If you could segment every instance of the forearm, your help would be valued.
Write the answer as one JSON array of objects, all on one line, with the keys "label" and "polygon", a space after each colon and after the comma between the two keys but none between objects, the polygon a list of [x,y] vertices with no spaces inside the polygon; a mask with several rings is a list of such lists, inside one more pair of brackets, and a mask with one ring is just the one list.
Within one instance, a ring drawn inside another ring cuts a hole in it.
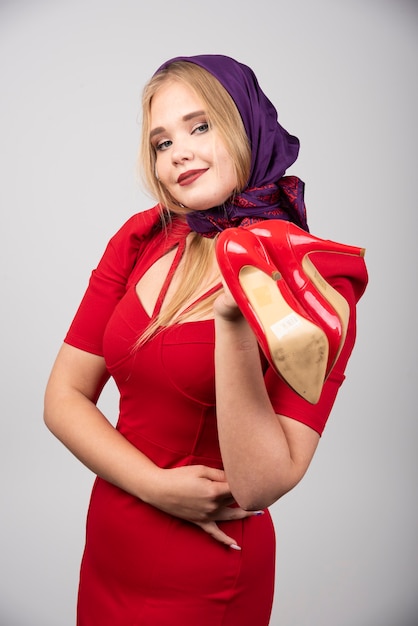
[{"label": "forearm", "polygon": [[215,355],[217,412],[220,446],[227,478],[233,494],[240,506],[250,510],[267,507],[296,485],[302,476],[299,464],[293,459],[286,434],[279,419],[272,407],[265,387],[261,365],[258,345],[252,332],[243,318],[231,321],[215,315],[216,342]]}]

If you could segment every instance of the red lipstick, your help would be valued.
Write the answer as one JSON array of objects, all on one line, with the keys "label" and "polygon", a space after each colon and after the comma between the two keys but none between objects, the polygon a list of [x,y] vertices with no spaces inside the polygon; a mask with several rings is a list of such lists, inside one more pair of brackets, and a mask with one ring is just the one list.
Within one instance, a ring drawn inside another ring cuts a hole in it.
[{"label": "red lipstick", "polygon": [[208,168],[203,168],[205,169],[189,170],[183,173],[178,177],[177,182],[179,185],[184,186],[188,185],[192,183],[196,180],[203,174],[207,171]]}]

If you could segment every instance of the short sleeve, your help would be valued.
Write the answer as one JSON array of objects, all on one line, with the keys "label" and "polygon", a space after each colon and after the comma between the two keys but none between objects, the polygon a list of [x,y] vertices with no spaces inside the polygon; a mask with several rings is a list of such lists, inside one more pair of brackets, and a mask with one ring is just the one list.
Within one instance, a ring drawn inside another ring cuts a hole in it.
[{"label": "short sleeve", "polygon": [[159,219],[158,205],[152,209],[132,216],[110,240],[96,269],[91,273],[89,284],[64,340],[68,344],[91,353],[103,356],[102,345],[104,331],[111,315],[116,305],[126,292],[127,282],[140,254],[141,250],[146,244],[151,232]]},{"label": "short sleeve", "polygon": [[[350,317],[345,342],[337,361],[325,383],[318,404],[311,404],[295,392],[269,367],[265,375],[266,387],[275,412],[294,419],[307,425],[322,435],[324,429],[340,388],[345,379],[345,372],[347,364],[355,344],[356,334],[356,303],[361,296],[367,283],[367,274],[363,258],[356,259],[352,257],[348,260],[346,273],[343,266],[336,267],[332,265],[335,261],[332,254],[316,253],[315,264],[322,276],[347,300],[350,308]],[[348,272],[348,264],[351,260],[352,267]]]}]

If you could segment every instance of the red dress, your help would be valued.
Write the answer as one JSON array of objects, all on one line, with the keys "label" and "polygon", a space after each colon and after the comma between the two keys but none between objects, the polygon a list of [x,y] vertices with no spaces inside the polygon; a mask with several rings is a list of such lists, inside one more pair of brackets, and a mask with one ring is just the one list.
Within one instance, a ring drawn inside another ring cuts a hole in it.
[{"label": "red dress", "polygon": [[[164,513],[97,477],[93,488],[87,521],[86,544],[81,567],[77,626],[255,626],[268,626],[272,604],[275,563],[275,537],[270,514],[218,524],[243,547],[239,552],[220,544],[197,526]],[[216,425],[214,372],[214,326],[211,320],[184,323],[167,328],[136,351],[131,349],[150,320],[136,293],[136,283],[154,261],[186,236],[184,228],[173,227],[166,233],[159,228],[156,208],[131,218],[111,240],[98,267],[93,273],[85,295],[65,340],[73,346],[103,356],[120,392],[120,412],[117,429],[156,464],[165,468],[194,464],[222,468]],[[320,402],[315,407],[295,395],[266,365],[266,384],[276,411],[304,422],[321,433],[343,378],[343,371],[354,341],[352,329],[338,367],[327,382]],[[350,282],[342,280],[346,297],[355,302]]]}]

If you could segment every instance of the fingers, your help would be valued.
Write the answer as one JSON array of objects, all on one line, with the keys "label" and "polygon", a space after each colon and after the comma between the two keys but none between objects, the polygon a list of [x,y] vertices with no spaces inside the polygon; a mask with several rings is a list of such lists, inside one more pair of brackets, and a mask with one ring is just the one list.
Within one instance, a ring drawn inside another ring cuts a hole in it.
[{"label": "fingers", "polygon": [[[232,549],[237,550],[241,550],[241,548],[234,539],[225,533],[220,529],[215,521],[210,521],[206,522],[196,522],[194,523],[211,536],[217,541],[226,545]],[[217,515],[217,521],[228,521],[246,518],[252,516],[260,516],[264,514],[264,511],[247,512],[239,508],[229,508],[227,507],[219,512],[219,518]]]},{"label": "fingers", "polygon": [[214,313],[227,320],[232,321],[242,317],[241,312],[227,286],[224,283],[224,290],[217,298],[214,303]]},{"label": "fingers", "polygon": [[236,541],[225,533],[217,526],[216,522],[197,522],[196,524],[217,541],[235,550],[241,550],[240,546],[237,545]]},{"label": "fingers", "polygon": [[213,517],[218,521],[231,521],[235,520],[244,519],[248,517],[258,516],[262,516],[265,512],[261,510],[255,511],[246,511],[238,507],[231,507],[227,506],[219,509]]},{"label": "fingers", "polygon": [[205,466],[199,466],[199,476],[208,480],[211,481],[212,485],[211,491],[213,496],[214,501],[215,501],[226,506],[230,505],[234,503],[234,498],[233,498],[223,470],[212,468]]},{"label": "fingers", "polygon": [[209,466],[201,465],[202,466],[195,466],[198,467],[199,475],[204,478],[217,482],[226,482],[225,472],[223,470],[210,467]]}]

